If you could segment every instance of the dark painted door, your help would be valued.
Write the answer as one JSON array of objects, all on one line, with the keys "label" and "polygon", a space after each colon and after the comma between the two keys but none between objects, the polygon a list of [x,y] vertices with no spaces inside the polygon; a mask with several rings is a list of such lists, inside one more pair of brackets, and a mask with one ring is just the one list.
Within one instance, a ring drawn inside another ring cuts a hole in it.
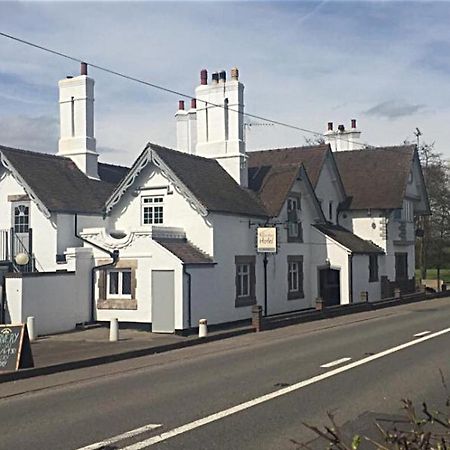
[{"label": "dark painted door", "polygon": [[323,301],[325,306],[331,306],[340,304],[340,274],[339,270],[331,269],[319,269],[319,294]]}]

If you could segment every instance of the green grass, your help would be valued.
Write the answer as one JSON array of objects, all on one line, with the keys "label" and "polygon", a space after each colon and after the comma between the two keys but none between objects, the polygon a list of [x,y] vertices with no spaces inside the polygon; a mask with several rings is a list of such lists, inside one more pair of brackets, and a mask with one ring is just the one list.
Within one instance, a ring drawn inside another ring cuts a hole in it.
[{"label": "green grass", "polygon": [[[444,281],[450,283],[450,269],[441,269],[440,274],[440,278]],[[436,279],[437,277],[437,269],[428,269],[427,272],[427,279]],[[420,277],[420,270],[416,270],[416,278],[419,279]]]}]

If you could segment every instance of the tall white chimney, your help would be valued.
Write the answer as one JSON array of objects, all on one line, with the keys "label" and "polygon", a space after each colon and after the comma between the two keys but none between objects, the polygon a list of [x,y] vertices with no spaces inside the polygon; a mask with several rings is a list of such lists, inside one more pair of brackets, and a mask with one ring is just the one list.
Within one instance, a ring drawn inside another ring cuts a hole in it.
[{"label": "tall white chimney", "polygon": [[87,77],[87,63],[81,63],[81,72],[80,76],[74,77],[69,77],[59,82],[60,126],[60,134],[58,155],[68,157],[76,164],[78,168],[90,178],[95,179],[99,179],[98,172],[98,154],[96,151],[96,141],[94,135],[94,79]]},{"label": "tall white chimney", "polygon": [[325,142],[330,145],[332,151],[342,151],[357,150],[362,149],[365,147],[363,143],[360,142],[361,131],[357,127],[356,123],[356,119],[351,119],[351,129],[346,129],[344,125],[339,125],[335,131],[333,128],[333,122],[328,122],[327,130],[324,135],[325,137]]},{"label": "tall white chimney", "polygon": [[177,113],[175,114],[177,131],[177,150],[194,155],[196,152],[197,137],[196,100],[192,98],[190,110],[186,111],[185,108],[185,102],[182,100],[179,101],[179,105]]},{"label": "tall white chimney", "polygon": [[212,73],[212,83],[208,85],[208,77],[206,69],[201,71],[201,84],[196,88],[197,110],[197,138],[196,155],[216,159],[239,184],[246,187],[248,183],[247,168],[247,159],[244,138],[244,123],[243,119],[244,105],[244,86],[239,80],[239,73],[237,68],[232,68],[231,73],[231,79],[227,80],[225,71]]}]

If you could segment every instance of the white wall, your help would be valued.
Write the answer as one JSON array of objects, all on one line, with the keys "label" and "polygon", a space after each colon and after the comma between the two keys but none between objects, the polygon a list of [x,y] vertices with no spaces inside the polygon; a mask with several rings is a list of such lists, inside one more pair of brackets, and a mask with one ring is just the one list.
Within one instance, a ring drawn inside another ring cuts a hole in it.
[{"label": "white wall", "polygon": [[[33,252],[36,257],[38,270],[53,271],[56,267],[56,262],[55,258],[57,245],[57,237],[55,219],[55,215],[52,215],[50,219],[44,215],[33,201],[30,201],[30,221],[29,225],[33,232]],[[1,173],[0,178],[0,212],[0,229],[5,229],[9,230],[12,226],[12,213],[11,202],[7,200],[9,195],[26,195],[24,189],[20,186],[9,172],[0,168]]]},{"label": "white wall", "polygon": [[350,251],[316,229],[312,228],[311,240],[313,249],[311,262],[312,266],[310,277],[312,286],[315,287],[315,298],[319,293],[318,269],[324,266],[327,258],[330,264],[330,269],[339,270],[340,276],[340,298],[341,304],[347,304],[350,302],[349,281],[349,267],[348,262]]},{"label": "white wall", "polygon": [[[356,254],[352,256],[353,276],[353,302],[355,303],[360,301],[360,295],[362,291],[367,291],[369,300],[370,302],[382,299],[381,298],[381,291],[380,274],[377,282],[369,282],[369,255]],[[382,267],[384,263],[384,256],[379,254],[378,258],[379,274],[382,273]]]},{"label": "white wall", "polygon": [[[113,229],[129,231],[140,230],[151,230],[152,225],[141,225],[141,197],[155,194],[164,193],[164,222],[161,226],[168,227],[179,227],[185,230],[189,240],[209,255],[213,255],[213,235],[212,228],[202,216],[196,211],[192,207],[183,195],[181,195],[169,181],[164,177],[159,169],[149,164],[142,172],[139,176],[134,185],[135,189],[140,189],[138,195],[134,196],[130,193],[133,189],[128,190],[117,205],[113,209],[110,216],[105,223],[108,229],[113,230]],[[167,194],[167,187],[169,187],[171,194]]]},{"label": "white wall", "polygon": [[[318,199],[321,200],[322,210],[325,218],[335,224],[337,223],[337,216],[336,212],[338,206],[344,199],[340,191],[336,175],[332,169],[330,158],[327,158],[320,173],[315,189],[315,193]],[[332,201],[332,217],[330,220],[329,209],[329,202]]]},{"label": "white wall", "polygon": [[26,274],[17,274],[12,278],[6,278],[7,311],[11,323],[25,323],[28,316],[35,316],[37,334],[42,335],[68,331],[75,328],[77,323],[89,321],[90,316],[89,277],[92,260],[92,255],[89,249],[71,249],[68,254],[67,272],[40,273]]}]

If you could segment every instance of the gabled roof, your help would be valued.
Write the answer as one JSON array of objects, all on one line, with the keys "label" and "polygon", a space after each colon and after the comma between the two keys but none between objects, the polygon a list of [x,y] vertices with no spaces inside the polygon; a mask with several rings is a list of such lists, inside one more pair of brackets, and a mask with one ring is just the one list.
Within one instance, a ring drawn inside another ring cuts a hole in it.
[{"label": "gabled roof", "polygon": [[401,146],[372,148],[339,152],[335,152],[334,156],[349,200],[343,205],[343,209],[359,210],[364,209],[392,209],[401,208],[410,171],[415,151],[415,145],[405,145]]},{"label": "gabled roof", "polygon": [[173,179],[183,185],[207,211],[261,217],[267,217],[267,213],[262,205],[252,192],[241,187],[216,160],[188,154],[149,143],[133,165],[129,173],[116,188],[107,202],[107,210],[111,209],[118,201],[123,194],[132,184],[135,177],[151,160],[164,171],[170,171]]},{"label": "gabled roof", "polygon": [[25,185],[25,189],[31,189],[32,193],[26,192],[33,198],[37,198],[49,212],[57,212],[97,214],[102,213],[104,203],[111,193],[117,181],[129,169],[122,167],[99,163],[99,171],[100,181],[91,180],[82,172],[78,168],[72,160],[64,157],[0,146],[0,153],[17,173]]},{"label": "gabled roof", "polygon": [[326,224],[320,224],[312,225],[319,231],[328,236],[348,249],[354,254],[384,254],[384,250],[380,247],[374,244],[372,241],[364,240],[341,226],[328,223]]},{"label": "gabled roof", "polygon": [[266,166],[266,167],[290,164],[304,165],[311,182],[314,188],[318,181],[321,169],[327,155],[331,150],[328,144],[309,146],[274,149],[258,151],[250,151],[247,153],[248,159],[248,167],[251,168]]},{"label": "gabled roof", "polygon": [[215,264],[210,256],[203,252],[186,239],[170,239],[154,238],[158,243],[169,251],[186,264]]},{"label": "gabled roof", "polygon": [[278,215],[296,178],[299,174],[301,166],[305,171],[308,182],[312,187],[314,197],[314,190],[317,185],[322,168],[329,157],[333,169],[336,173],[343,198],[346,197],[332,153],[328,144],[314,146],[285,148],[248,152],[249,180],[249,188],[255,191],[269,213],[273,217]]}]

